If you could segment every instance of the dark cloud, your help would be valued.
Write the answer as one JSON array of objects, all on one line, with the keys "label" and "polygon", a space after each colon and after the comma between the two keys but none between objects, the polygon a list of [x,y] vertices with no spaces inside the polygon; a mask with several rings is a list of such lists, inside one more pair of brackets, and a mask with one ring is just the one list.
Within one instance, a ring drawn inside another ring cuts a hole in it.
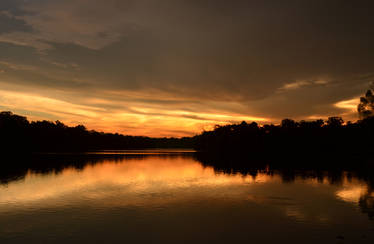
[{"label": "dark cloud", "polygon": [[0,6],[0,11],[5,11],[15,15],[18,15],[25,14],[25,10],[24,12],[21,8],[24,3],[28,1],[20,0],[2,0]]},{"label": "dark cloud", "polygon": [[16,19],[14,16],[12,16],[10,12],[1,12],[0,10],[0,34],[17,31],[26,32],[31,32],[32,30],[33,29],[24,22],[24,21]]}]

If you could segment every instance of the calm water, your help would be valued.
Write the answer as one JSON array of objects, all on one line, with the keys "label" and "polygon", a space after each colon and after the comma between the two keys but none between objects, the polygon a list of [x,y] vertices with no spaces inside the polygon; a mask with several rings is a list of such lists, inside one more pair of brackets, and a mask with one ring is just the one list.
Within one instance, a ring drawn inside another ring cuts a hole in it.
[{"label": "calm water", "polygon": [[[77,159],[63,158],[58,167],[27,169],[3,173],[0,188],[0,243],[374,243],[374,229],[373,212],[374,196],[369,185],[366,181],[347,172],[341,172],[336,175],[326,172],[312,173],[308,172],[288,173],[270,169],[265,166],[246,174],[221,172],[196,160],[193,154],[185,153],[149,151],[143,153],[131,151],[124,156],[110,157],[120,152],[105,152],[103,157],[96,159],[83,155]],[[49,159],[51,165],[54,159]]]}]

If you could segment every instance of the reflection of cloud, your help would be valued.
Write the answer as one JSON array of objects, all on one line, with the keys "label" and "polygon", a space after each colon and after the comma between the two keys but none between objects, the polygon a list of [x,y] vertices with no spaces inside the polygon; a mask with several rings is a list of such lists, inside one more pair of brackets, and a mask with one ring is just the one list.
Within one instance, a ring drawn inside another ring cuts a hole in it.
[{"label": "reflection of cloud", "polygon": [[[93,166],[88,166],[82,171],[78,171],[74,169],[66,169],[60,174],[55,175],[51,174],[43,177],[37,174],[28,174],[24,181],[11,183],[6,187],[0,187],[0,208],[7,208],[8,202],[15,202],[18,204],[33,203],[37,204],[42,201],[46,204],[56,204],[55,199],[60,198],[65,198],[65,201],[74,201],[77,197],[85,199],[90,198],[100,201],[115,197],[116,198],[120,195],[126,195],[125,199],[121,198],[113,202],[109,201],[104,204],[118,204],[122,205],[133,204],[143,204],[149,202],[147,197],[155,196],[148,204],[155,204],[155,201],[166,203],[169,201],[176,201],[179,199],[162,199],[165,193],[173,194],[176,191],[180,193],[192,190],[193,195],[200,194],[199,189],[212,187],[221,189],[226,194],[236,195],[237,192],[224,191],[226,186],[240,185],[244,183],[250,184],[256,182],[252,177],[243,177],[239,175],[233,176],[222,174],[216,174],[212,168],[205,168],[200,164],[191,159],[173,158],[170,160],[164,158],[150,157],[143,160],[127,160],[120,164],[116,164],[108,162]],[[262,177],[262,183],[266,177]],[[79,196],[75,195],[79,191]]]},{"label": "reflection of cloud", "polygon": [[305,214],[298,208],[294,206],[287,206],[285,210],[285,213],[287,217],[293,218],[298,221],[304,221],[306,218]]},{"label": "reflection of cloud", "polygon": [[358,203],[361,196],[362,196],[367,193],[367,186],[358,186],[354,185],[352,186],[348,186],[343,189],[336,192],[336,196],[340,199],[347,202]]},{"label": "reflection of cloud", "polygon": [[[302,222],[310,224],[324,225],[329,224],[333,225],[339,223],[342,217],[346,218],[357,217],[357,212],[353,211],[350,203],[343,206],[335,198],[356,204],[360,196],[367,188],[363,186],[361,181],[356,178],[344,178],[342,186],[329,184],[327,174],[321,184],[314,179],[298,175],[293,183],[283,183],[281,174],[259,173],[255,178],[249,175],[216,173],[212,167],[205,167],[190,157],[149,156],[144,158],[126,158],[120,162],[106,161],[101,164],[89,165],[81,169],[66,168],[59,173],[40,174],[29,172],[23,180],[10,182],[7,186],[0,185],[0,213],[5,214],[19,210],[52,208],[56,209],[70,207],[82,208],[94,204],[96,209],[106,209],[136,207],[152,209],[156,207],[168,207],[175,203],[178,207],[194,203],[193,208],[200,208],[202,203],[222,204],[230,209],[240,206],[240,210],[246,218],[250,216],[263,216],[265,220],[275,218],[290,222]],[[246,211],[253,214],[247,215]]]}]

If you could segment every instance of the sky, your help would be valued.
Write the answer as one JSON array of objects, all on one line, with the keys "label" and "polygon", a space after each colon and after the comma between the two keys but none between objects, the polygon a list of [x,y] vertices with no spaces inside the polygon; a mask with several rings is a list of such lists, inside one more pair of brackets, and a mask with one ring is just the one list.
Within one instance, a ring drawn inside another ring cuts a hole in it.
[{"label": "sky", "polygon": [[89,129],[135,135],[178,137],[193,135],[212,128],[217,124],[237,123],[241,121],[278,124],[284,118],[291,118],[296,120],[325,119],[330,116],[341,116],[346,120],[358,120],[356,109],[359,100],[374,79],[374,2],[370,0],[281,0],[228,1],[224,0],[0,0],[0,109],[24,115],[33,120],[59,120],[69,125],[83,124]]}]

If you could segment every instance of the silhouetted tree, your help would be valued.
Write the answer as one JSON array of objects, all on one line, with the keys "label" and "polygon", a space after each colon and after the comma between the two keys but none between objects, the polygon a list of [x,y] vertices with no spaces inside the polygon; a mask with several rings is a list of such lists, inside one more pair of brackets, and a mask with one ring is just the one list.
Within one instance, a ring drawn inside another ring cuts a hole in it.
[{"label": "silhouetted tree", "polygon": [[297,127],[298,125],[298,123],[291,119],[283,119],[281,123],[281,127],[284,128],[293,129]]},{"label": "silhouetted tree", "polygon": [[360,117],[362,119],[370,117],[374,115],[374,97],[373,93],[374,89],[374,84],[372,84],[370,89],[366,92],[365,96],[360,98],[360,102],[357,109]]},{"label": "silhouetted tree", "polygon": [[321,119],[313,121],[307,121],[303,120],[299,122],[299,126],[300,128],[309,129],[317,129],[321,128],[324,124],[324,121]]},{"label": "silhouetted tree", "polygon": [[327,121],[327,126],[333,128],[338,128],[342,126],[344,122],[344,120],[340,117],[329,117]]}]

